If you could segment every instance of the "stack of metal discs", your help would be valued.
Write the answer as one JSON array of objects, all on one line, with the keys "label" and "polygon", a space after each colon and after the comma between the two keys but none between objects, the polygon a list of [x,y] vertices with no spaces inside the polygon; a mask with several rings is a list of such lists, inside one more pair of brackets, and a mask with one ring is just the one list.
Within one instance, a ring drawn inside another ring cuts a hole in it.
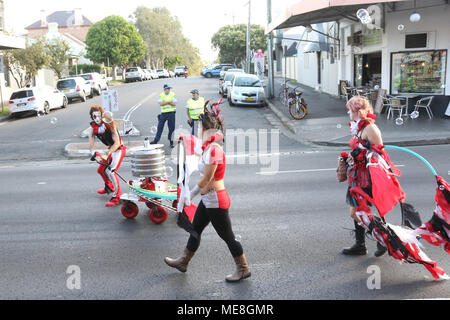
[{"label": "stack of metal discs", "polygon": [[134,153],[131,160],[132,168],[132,175],[135,177],[162,177],[166,175],[165,156],[163,148],[157,148],[150,150],[139,150]]}]

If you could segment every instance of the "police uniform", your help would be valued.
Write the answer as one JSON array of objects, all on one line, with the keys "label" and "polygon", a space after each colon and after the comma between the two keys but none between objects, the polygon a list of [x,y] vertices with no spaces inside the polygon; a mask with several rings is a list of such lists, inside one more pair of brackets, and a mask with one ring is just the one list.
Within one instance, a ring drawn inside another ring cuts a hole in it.
[{"label": "police uniform", "polygon": [[194,100],[194,97],[187,101],[186,109],[187,107],[191,120],[192,118],[192,124],[191,122],[192,128],[192,135],[197,135],[198,132],[197,132],[199,116],[204,112],[205,99],[202,97],[200,97],[196,100]]},{"label": "police uniform", "polygon": [[[161,113],[159,117],[157,132],[156,136],[152,143],[154,144],[159,142],[163,131],[165,122],[167,121],[169,130],[168,138],[172,146],[173,143],[172,136],[175,129],[175,121],[176,107],[168,104],[161,107]],[[176,103],[177,101],[175,97],[175,93],[171,92],[167,95],[163,92],[162,92],[159,99],[158,103],[167,102],[172,102]]]}]

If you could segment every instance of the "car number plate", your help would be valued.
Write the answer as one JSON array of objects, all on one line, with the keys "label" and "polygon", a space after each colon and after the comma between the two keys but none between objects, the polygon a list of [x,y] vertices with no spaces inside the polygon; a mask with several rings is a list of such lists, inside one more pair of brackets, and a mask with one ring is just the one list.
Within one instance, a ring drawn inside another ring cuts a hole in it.
[{"label": "car number plate", "polygon": [[244,100],[248,101],[254,101],[254,98],[251,98],[249,97]]},{"label": "car number plate", "polygon": [[24,106],[27,104],[25,103],[20,103],[16,105],[19,107]]},{"label": "car number plate", "polygon": [[71,90],[67,89],[63,91],[66,93],[71,92]]}]

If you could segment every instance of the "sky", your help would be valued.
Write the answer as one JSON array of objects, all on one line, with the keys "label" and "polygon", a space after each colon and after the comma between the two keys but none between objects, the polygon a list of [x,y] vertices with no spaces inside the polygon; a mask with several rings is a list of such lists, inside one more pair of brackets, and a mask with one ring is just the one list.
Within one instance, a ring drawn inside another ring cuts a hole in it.
[{"label": "sky", "polygon": [[[6,30],[19,34],[25,34],[24,28],[40,19],[41,11],[46,9],[47,15],[59,10],[72,10],[76,8],[81,8],[84,15],[95,23],[110,15],[120,15],[127,19],[139,5],[150,7],[166,6],[172,14],[178,17],[183,27],[183,32],[200,51],[203,62],[213,62],[218,55],[211,47],[210,39],[219,28],[225,25],[235,23],[248,23],[248,0],[128,0],[124,1],[102,0],[79,0],[75,1],[61,0],[5,0],[5,18]],[[251,0],[251,22],[266,27],[267,21],[266,0]],[[273,14],[274,19],[287,6],[301,0],[272,0]]]}]

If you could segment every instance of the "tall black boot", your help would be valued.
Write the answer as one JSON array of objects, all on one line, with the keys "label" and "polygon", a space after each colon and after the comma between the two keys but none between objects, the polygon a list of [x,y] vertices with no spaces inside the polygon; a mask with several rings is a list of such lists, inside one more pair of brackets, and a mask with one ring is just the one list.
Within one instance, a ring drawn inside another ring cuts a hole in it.
[{"label": "tall black boot", "polygon": [[356,241],[354,245],[353,246],[348,248],[344,248],[342,252],[345,255],[366,255],[367,253],[367,249],[365,245],[365,228],[361,226],[355,221],[354,220],[355,230],[355,237]]},{"label": "tall black boot", "polygon": [[377,243],[377,249],[375,253],[374,252],[375,257],[380,257],[386,253],[387,249],[387,248],[383,246],[383,245],[378,242]]}]

